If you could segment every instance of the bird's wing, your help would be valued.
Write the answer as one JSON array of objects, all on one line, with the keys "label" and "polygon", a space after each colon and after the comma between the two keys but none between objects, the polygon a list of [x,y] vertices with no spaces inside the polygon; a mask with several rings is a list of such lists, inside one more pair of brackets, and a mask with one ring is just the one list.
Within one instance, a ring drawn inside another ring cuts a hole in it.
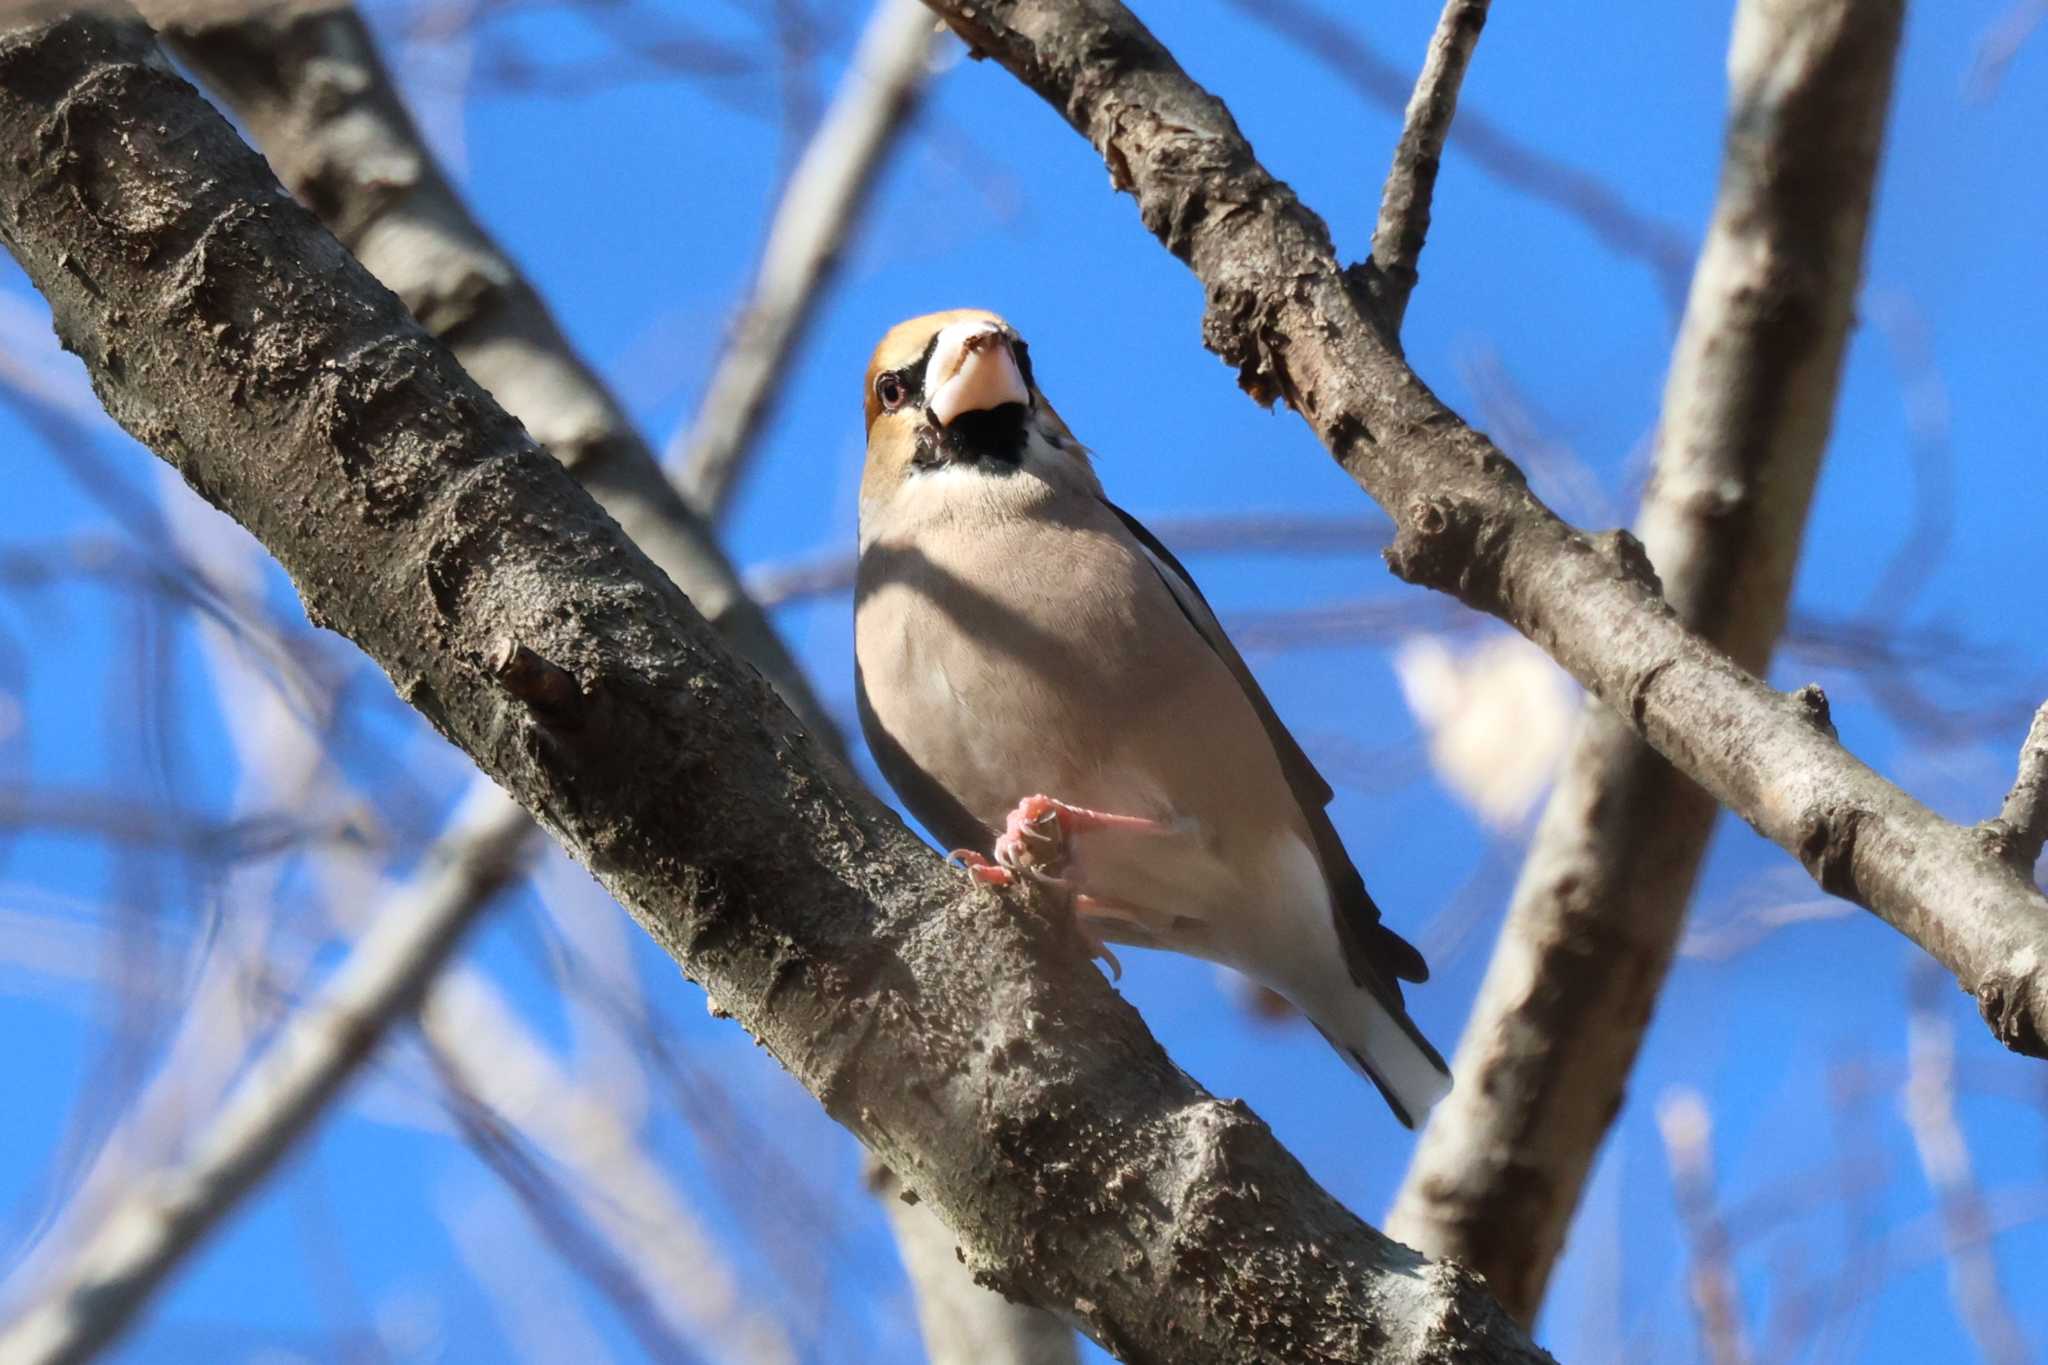
[{"label": "bird's wing", "polygon": [[945,787],[919,766],[880,720],[870,703],[861,670],[856,662],[856,703],[859,723],[874,760],[907,809],[946,850],[965,848],[986,852],[995,833],[983,825]]},{"label": "bird's wing", "polygon": [[1300,808],[1332,892],[1333,914],[1350,972],[1359,985],[1370,985],[1369,977],[1379,977],[1399,1001],[1398,989],[1387,975],[1419,983],[1428,980],[1428,967],[1418,950],[1385,925],[1326,810],[1334,792],[1281,720],[1186,569],[1139,521],[1106,499],[1101,501],[1138,543],[1194,629],[1212,648],[1238,682],[1264,727]]}]

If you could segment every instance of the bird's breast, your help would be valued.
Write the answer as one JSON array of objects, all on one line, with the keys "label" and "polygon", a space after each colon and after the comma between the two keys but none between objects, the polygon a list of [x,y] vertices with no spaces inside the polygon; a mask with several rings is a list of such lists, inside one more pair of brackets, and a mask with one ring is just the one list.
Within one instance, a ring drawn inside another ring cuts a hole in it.
[{"label": "bird's breast", "polygon": [[1141,549],[1115,526],[1055,508],[1053,516],[961,516],[898,538],[879,536],[862,552],[857,593],[856,650],[867,699],[876,720],[916,765],[978,820],[995,828],[1020,797],[1041,792],[1072,803],[1156,818],[1187,817],[1220,834],[1246,821],[1285,822],[1293,808],[1262,726],[1224,665],[1186,619]]}]

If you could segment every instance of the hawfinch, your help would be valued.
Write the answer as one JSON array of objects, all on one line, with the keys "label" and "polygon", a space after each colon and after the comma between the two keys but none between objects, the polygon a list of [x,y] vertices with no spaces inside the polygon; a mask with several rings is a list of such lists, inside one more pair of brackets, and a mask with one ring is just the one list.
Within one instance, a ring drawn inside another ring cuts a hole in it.
[{"label": "hawfinch", "polygon": [[1183,566],[1141,524],[1106,499],[1089,457],[1036,386],[1028,347],[1003,319],[965,309],[911,319],[884,336],[865,375],[867,458],[861,487],[856,618],[856,684],[860,723],[878,765],[907,808],[979,878],[1000,883],[1025,874],[1067,891],[1082,932],[1114,966],[1104,942],[1171,949],[1231,966],[1290,1000],[1382,1094],[1402,1123],[1413,1127],[1452,1083],[1443,1059],[1405,1012],[1399,980],[1425,981],[1428,967],[1415,948],[1383,924],[1325,809],[1333,792],[1283,725]]}]

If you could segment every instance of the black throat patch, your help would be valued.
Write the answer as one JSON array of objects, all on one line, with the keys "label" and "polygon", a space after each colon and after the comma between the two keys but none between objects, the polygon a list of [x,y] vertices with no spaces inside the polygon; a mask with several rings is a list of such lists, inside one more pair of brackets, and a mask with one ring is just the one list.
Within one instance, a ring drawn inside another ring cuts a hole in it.
[{"label": "black throat patch", "polygon": [[977,465],[1004,472],[1016,470],[1023,461],[1027,436],[1027,406],[1022,403],[1007,403],[992,409],[959,414],[950,426],[942,428],[928,421],[918,434],[919,445],[916,464],[928,468],[954,463]]}]

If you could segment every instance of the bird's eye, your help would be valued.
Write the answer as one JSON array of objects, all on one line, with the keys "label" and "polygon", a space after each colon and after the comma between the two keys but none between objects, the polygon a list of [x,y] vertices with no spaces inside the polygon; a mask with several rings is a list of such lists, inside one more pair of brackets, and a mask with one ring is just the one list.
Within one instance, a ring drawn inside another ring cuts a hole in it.
[{"label": "bird's eye", "polygon": [[900,407],[907,397],[906,387],[901,377],[893,372],[886,372],[876,378],[875,385],[875,394],[885,410],[893,411]]}]

